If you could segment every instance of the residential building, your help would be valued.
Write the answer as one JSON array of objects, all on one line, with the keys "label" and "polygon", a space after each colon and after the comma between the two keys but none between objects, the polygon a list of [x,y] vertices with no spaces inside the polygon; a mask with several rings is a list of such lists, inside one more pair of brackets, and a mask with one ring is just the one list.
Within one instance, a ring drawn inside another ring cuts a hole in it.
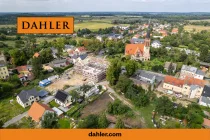
[{"label": "residential building", "polygon": [[203,106],[207,106],[210,107],[210,85],[206,85],[203,90],[203,91],[199,100],[199,104]]},{"label": "residential building", "polygon": [[88,55],[86,54],[76,55],[76,54],[72,56],[71,57],[71,63],[73,63],[74,64],[87,58]]},{"label": "residential building", "polygon": [[178,32],[178,28],[173,28],[171,34],[177,34]]},{"label": "residential building", "polygon": [[166,62],[164,66],[164,70],[165,68],[166,72],[170,72],[175,73],[177,66],[177,64],[175,63],[170,62]]},{"label": "residential building", "polygon": [[108,62],[103,60],[104,59],[97,58],[95,59],[91,58],[93,59],[83,61],[75,64],[74,66],[74,70],[75,72],[83,75],[83,77],[95,82],[99,82],[99,81],[104,79],[106,76],[106,71],[108,67]]},{"label": "residential building", "polygon": [[144,43],[145,39],[133,38],[130,40],[131,44],[144,44],[145,42]]},{"label": "residential building", "polygon": [[7,79],[9,77],[9,73],[5,62],[4,60],[0,60],[0,79]]},{"label": "residential building", "polygon": [[151,84],[159,83],[164,80],[164,77],[159,75],[160,74],[157,74],[153,72],[142,70],[137,70],[133,77],[135,79],[139,81],[141,81]]},{"label": "residential building", "polygon": [[70,94],[65,92],[66,91],[58,90],[56,93],[54,99],[55,97],[55,102],[63,107],[67,107],[72,104],[72,96]]},{"label": "residential building", "polygon": [[35,101],[39,101],[40,100],[39,96],[39,92],[35,89],[30,89],[32,90],[23,90],[18,94],[16,98],[18,103],[23,107],[25,108],[26,107],[32,105]]},{"label": "residential building", "polygon": [[52,54],[55,59],[57,58],[58,50],[56,48],[52,47],[51,48]]},{"label": "residential building", "polygon": [[63,51],[64,52],[68,52],[74,50],[75,46],[71,45],[65,45]]},{"label": "residential building", "polygon": [[209,127],[210,129],[210,120],[205,118],[204,117],[204,121],[202,125],[203,127],[208,129]]},{"label": "residential building", "polygon": [[184,79],[180,79],[170,76],[166,76],[164,79],[163,88],[167,90],[168,93],[174,92],[177,93],[181,93],[186,96],[188,96],[188,98],[200,98],[203,91],[203,89],[205,85],[205,81],[203,80],[196,79],[191,77],[187,77]]},{"label": "residential building", "polygon": [[132,57],[130,58],[136,60],[145,61],[150,60],[150,32],[149,30],[145,39],[144,44],[127,44],[125,50],[125,55],[128,56],[128,55]]},{"label": "residential building", "polygon": [[114,40],[123,39],[123,35],[119,34],[112,34],[108,35],[108,37],[109,40]]},{"label": "residential building", "polygon": [[204,72],[200,70],[195,67],[184,65],[183,65],[181,69],[180,78],[181,79],[185,79],[185,77],[192,77],[197,79],[201,79],[202,80],[204,78],[205,74]]},{"label": "residential building", "polygon": [[154,48],[160,48],[162,45],[159,40],[156,40],[152,42],[151,46]]},{"label": "residential building", "polygon": [[107,67],[106,65],[100,64],[88,63],[90,64],[85,65],[82,71],[82,73],[83,77],[88,79],[94,82],[98,82],[104,79],[105,79],[106,75],[106,71]]},{"label": "residential building", "polygon": [[83,46],[81,47],[79,47],[74,50],[75,53],[74,54],[80,55],[88,53],[87,52],[87,51],[85,47]]},{"label": "residential building", "polygon": [[33,58],[38,58],[40,56],[39,52],[36,52],[33,56]]},{"label": "residential building", "polygon": [[58,59],[56,60],[55,60],[51,62],[50,61],[50,66],[53,67],[66,67],[67,66],[66,59]]},{"label": "residential building", "polygon": [[28,112],[29,117],[31,117],[33,121],[34,120],[36,122],[41,122],[39,121],[43,120],[44,115],[48,113],[54,113],[54,110],[52,109],[48,106],[44,104],[36,102],[34,102]]},{"label": "residential building", "polygon": [[2,61],[6,63],[6,59],[3,53],[4,52],[0,52],[0,63]]}]

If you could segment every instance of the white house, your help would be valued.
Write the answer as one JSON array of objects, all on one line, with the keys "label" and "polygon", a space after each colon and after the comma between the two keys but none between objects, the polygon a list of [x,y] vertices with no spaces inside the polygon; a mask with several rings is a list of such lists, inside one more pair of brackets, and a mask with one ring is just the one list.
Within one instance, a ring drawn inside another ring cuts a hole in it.
[{"label": "white house", "polygon": [[160,48],[162,46],[160,42],[161,41],[156,40],[152,42],[151,46],[154,48]]},{"label": "white house", "polygon": [[72,104],[72,96],[64,91],[58,90],[56,93],[54,99],[55,97],[55,102],[60,105],[64,107],[67,107]]},{"label": "white house", "polygon": [[40,100],[39,96],[39,92],[35,89],[30,89],[32,90],[23,90],[18,94],[16,98],[18,103],[23,107],[25,108],[26,107],[32,105],[35,101],[39,101]]}]

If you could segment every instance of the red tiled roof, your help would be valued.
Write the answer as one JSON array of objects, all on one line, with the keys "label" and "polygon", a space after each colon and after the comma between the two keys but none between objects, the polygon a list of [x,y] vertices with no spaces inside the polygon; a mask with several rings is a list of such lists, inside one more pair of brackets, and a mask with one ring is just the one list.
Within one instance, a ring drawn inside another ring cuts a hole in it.
[{"label": "red tiled roof", "polygon": [[86,50],[84,46],[83,47],[79,47],[78,50],[81,52]]},{"label": "red tiled roof", "polygon": [[53,111],[51,108],[44,104],[38,103],[39,102],[34,102],[30,109],[29,108],[28,114],[34,121],[39,122],[41,117],[43,116],[46,110],[51,111]]},{"label": "red tiled roof", "polygon": [[37,51],[33,56],[33,57],[37,57],[36,58],[40,56],[40,55]]},{"label": "red tiled roof", "polygon": [[125,50],[125,55],[135,55],[138,50],[143,54],[144,50],[144,46],[146,45],[142,44],[127,44]]},{"label": "red tiled roof", "polygon": [[179,79],[172,76],[165,76],[164,81],[164,83],[167,83],[175,86],[179,86],[179,87],[184,85],[184,80]]},{"label": "red tiled roof", "polygon": [[205,81],[204,80],[196,79],[191,77],[187,77],[184,79],[179,79],[175,77],[171,76],[166,76],[164,80],[164,82],[175,86],[180,86],[178,87],[185,85],[183,84],[190,85],[197,85],[203,87],[205,85]]},{"label": "red tiled roof", "polygon": [[23,71],[28,71],[26,64],[25,66],[20,66],[16,67],[16,68],[19,73]]},{"label": "red tiled roof", "polygon": [[205,118],[204,119],[203,125],[209,127],[210,127],[210,120]]},{"label": "red tiled roof", "polygon": [[173,28],[172,31],[172,33],[177,33],[178,32],[178,28]]},{"label": "red tiled roof", "polygon": [[196,79],[191,77],[187,77],[184,79],[185,83],[185,84],[190,85],[198,85],[202,87],[204,87],[205,83],[205,81],[204,80]]}]

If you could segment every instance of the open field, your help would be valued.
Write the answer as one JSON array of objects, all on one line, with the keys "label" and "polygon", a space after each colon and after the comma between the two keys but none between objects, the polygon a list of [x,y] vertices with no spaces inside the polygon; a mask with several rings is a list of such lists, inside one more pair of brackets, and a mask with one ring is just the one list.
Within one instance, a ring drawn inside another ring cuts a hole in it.
[{"label": "open field", "polygon": [[191,25],[186,25],[188,26],[184,26],[184,30],[190,32],[192,32],[195,28],[195,32],[199,32],[203,30],[205,30],[210,31],[210,26],[205,26]]},{"label": "open field", "polygon": [[82,118],[87,116],[91,114],[99,114],[104,111],[105,111],[109,102],[113,102],[113,101],[107,92],[104,93],[96,100],[88,105],[83,109],[81,113],[82,113],[82,117],[81,115]]},{"label": "open field", "polygon": [[78,29],[82,29],[87,28],[93,31],[95,31],[101,28],[103,29],[106,28],[114,26],[114,25],[110,23],[100,22],[94,22],[90,21],[92,22],[87,22],[79,23],[74,25],[74,30],[77,31]]},{"label": "open field", "polygon": [[204,19],[202,20],[189,20],[189,22],[196,22],[205,21],[210,22],[210,19]]}]

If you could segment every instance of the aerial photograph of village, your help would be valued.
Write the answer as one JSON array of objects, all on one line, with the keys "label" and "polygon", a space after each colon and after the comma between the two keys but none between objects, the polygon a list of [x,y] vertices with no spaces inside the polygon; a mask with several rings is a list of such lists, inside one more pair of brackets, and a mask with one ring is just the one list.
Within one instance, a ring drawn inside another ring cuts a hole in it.
[{"label": "aerial photograph of village", "polygon": [[[7,129],[115,129],[210,129],[210,13],[209,9],[210,1],[206,0],[195,1],[181,0],[115,0],[100,1],[92,0],[87,1],[81,0],[75,1],[59,0],[28,0],[1,0],[0,5],[0,129]],[[17,17],[31,17],[41,16],[50,17],[74,17],[74,34],[17,34]],[[13,1],[17,2],[11,6]]]}]

